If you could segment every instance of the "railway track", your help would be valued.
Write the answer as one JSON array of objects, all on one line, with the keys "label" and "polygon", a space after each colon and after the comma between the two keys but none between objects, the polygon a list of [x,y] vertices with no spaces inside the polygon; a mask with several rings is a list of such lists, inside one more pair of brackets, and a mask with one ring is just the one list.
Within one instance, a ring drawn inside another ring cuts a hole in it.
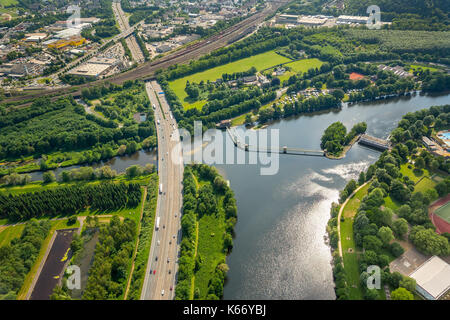
[{"label": "railway track", "polygon": [[[276,2],[267,7],[263,10],[243,20],[221,32],[201,41],[154,61],[147,62],[142,64],[136,68],[126,72],[118,74],[108,78],[99,80],[81,85],[66,88],[56,89],[46,91],[27,95],[12,97],[1,102],[5,103],[23,100],[28,100],[45,96],[49,96],[54,99],[65,94],[71,94],[75,96],[79,96],[82,89],[108,82],[120,84],[128,80],[148,80],[154,78],[154,75],[157,70],[166,68],[176,64],[182,64],[218,49],[226,46],[242,38],[259,24],[268,16],[276,11],[280,6],[287,2]],[[26,106],[32,103],[27,102],[17,107]]]}]

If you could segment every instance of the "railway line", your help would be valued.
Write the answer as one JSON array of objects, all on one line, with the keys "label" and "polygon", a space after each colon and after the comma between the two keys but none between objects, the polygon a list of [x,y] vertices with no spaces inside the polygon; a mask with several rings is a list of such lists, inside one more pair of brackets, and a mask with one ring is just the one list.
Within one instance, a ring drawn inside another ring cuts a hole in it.
[{"label": "railway line", "polygon": [[[71,94],[75,96],[79,96],[83,88],[95,86],[107,82],[121,84],[126,81],[138,79],[143,80],[149,80],[154,78],[154,75],[157,70],[167,68],[173,65],[185,63],[198,57],[230,44],[242,38],[250,32],[258,25],[263,22],[265,18],[273,13],[286,2],[277,2],[275,3],[269,3],[265,9],[243,20],[221,32],[178,51],[172,53],[155,61],[150,61],[142,64],[136,68],[126,72],[118,74],[108,78],[99,80],[78,86],[49,90],[42,92],[26,95],[12,97],[3,101],[3,103],[14,102],[22,100],[27,100],[45,96],[49,96],[53,99],[66,94]],[[27,102],[22,105],[29,105],[31,102]]]}]

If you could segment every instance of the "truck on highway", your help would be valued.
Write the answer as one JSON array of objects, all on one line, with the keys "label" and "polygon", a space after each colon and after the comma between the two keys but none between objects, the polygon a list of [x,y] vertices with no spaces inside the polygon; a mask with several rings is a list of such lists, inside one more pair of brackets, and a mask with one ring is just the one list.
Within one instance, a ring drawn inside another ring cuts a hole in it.
[{"label": "truck on highway", "polygon": [[157,231],[159,229],[160,219],[160,218],[159,215],[156,219],[156,224],[155,227]]},{"label": "truck on highway", "polygon": [[162,189],[163,187],[162,182],[159,187],[159,193],[161,194],[163,192]]}]

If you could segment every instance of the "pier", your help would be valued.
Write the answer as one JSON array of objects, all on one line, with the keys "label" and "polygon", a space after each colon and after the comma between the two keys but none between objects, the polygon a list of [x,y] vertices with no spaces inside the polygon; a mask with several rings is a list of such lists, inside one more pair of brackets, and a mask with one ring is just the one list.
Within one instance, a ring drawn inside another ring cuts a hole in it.
[{"label": "pier", "polygon": [[299,148],[293,148],[285,146],[278,148],[269,148],[254,146],[240,142],[238,135],[234,132],[234,128],[225,128],[228,134],[237,148],[244,150],[247,152],[255,152],[274,153],[309,156],[325,156],[325,152],[322,150],[314,150]]}]

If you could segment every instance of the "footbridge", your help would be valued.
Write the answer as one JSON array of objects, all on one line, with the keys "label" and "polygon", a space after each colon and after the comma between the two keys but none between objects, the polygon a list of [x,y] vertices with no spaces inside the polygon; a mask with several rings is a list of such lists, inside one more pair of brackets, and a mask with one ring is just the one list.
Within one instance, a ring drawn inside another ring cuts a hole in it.
[{"label": "footbridge", "polygon": [[240,141],[240,137],[236,133],[234,128],[225,128],[228,134],[237,148],[244,150],[247,152],[255,152],[274,153],[309,156],[325,156],[325,152],[322,150],[314,150],[299,148],[294,148],[285,146],[278,148],[272,148],[262,147],[250,145]]}]

